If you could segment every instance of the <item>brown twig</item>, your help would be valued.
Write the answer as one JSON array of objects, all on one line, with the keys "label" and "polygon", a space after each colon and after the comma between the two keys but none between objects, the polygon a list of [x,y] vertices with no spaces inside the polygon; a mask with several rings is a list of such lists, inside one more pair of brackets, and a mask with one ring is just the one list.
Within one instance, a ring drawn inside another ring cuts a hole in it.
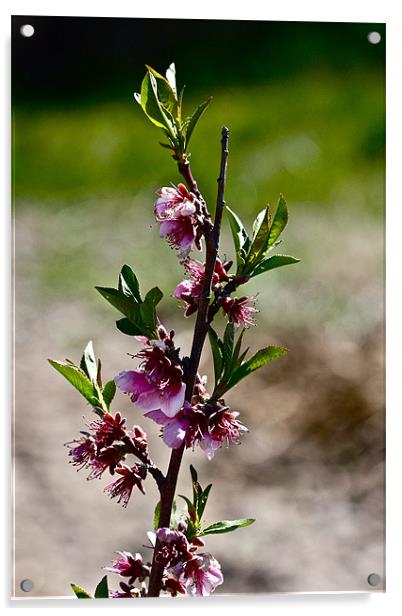
[{"label": "brown twig", "polygon": [[154,479],[157,484],[159,490],[161,493],[164,486],[165,478],[161,470],[155,465],[146,452],[142,452],[136,448],[134,444],[130,438],[127,436],[122,439],[126,446],[127,452],[137,457],[144,465],[146,469],[151,475]]},{"label": "brown twig", "polygon": [[[220,173],[218,179],[218,192],[214,223],[212,227],[206,227],[205,233],[206,251],[205,274],[201,297],[199,303],[186,382],[186,401],[191,402],[202,351],[209,326],[208,309],[211,296],[211,285],[218,251],[222,217],[224,206],[224,193],[227,167],[229,130],[223,126],[221,140],[221,156]],[[173,501],[176,489],[178,475],[184,451],[184,443],[181,447],[172,451],[169,466],[161,493],[161,501],[159,522],[158,527],[169,527]],[[156,542],[149,584],[148,596],[156,598],[160,594],[164,565],[157,562],[158,542]],[[178,163],[179,171],[183,176],[188,186],[197,197],[204,202],[191,172],[190,163],[186,160]]]}]

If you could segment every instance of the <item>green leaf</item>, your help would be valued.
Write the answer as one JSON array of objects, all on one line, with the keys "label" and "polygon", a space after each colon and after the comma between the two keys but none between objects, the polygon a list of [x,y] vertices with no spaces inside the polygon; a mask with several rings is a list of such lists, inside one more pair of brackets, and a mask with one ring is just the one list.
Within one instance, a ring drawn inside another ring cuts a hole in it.
[{"label": "green leaf", "polygon": [[196,525],[198,524],[198,518],[196,509],[194,505],[190,500],[190,499],[183,495],[179,495],[180,499],[181,498],[186,502],[189,516],[193,523]]},{"label": "green leaf", "polygon": [[190,472],[193,484],[198,482],[198,475],[196,470],[193,465],[190,465]]},{"label": "green leaf", "polygon": [[288,352],[288,349],[277,346],[269,346],[259,350],[250,358],[246,361],[236,370],[232,374],[227,384],[227,389],[231,388],[244,378],[256,370],[264,366],[274,360],[284,355]]},{"label": "green leaf", "polygon": [[141,93],[140,97],[136,97],[137,102],[139,102],[146,115],[151,121],[154,124],[160,128],[167,128],[170,134],[173,128],[169,125],[169,121],[158,100],[156,79],[148,70],[141,84]]},{"label": "green leaf", "polygon": [[128,297],[118,290],[113,288],[100,287],[96,286],[95,288],[110,304],[116,308],[123,314],[131,320],[135,322],[138,321],[139,313],[139,305],[133,297]]},{"label": "green leaf", "polygon": [[109,593],[107,576],[106,574],[98,584],[95,591],[94,598],[97,599],[109,598]]},{"label": "green leaf", "polygon": [[243,254],[246,254],[250,244],[250,239],[246,230],[242,222],[235,212],[226,205],[225,210],[229,219],[230,229],[232,233],[237,259],[241,252],[247,251]]},{"label": "green leaf", "polygon": [[185,137],[185,147],[187,148],[189,142],[196,125],[204,112],[209,105],[212,100],[212,97],[209,97],[208,99],[198,106],[191,116],[187,121]]},{"label": "green leaf", "polygon": [[292,256],[282,255],[274,255],[265,260],[258,264],[256,268],[252,271],[251,277],[254,277],[260,274],[279,267],[300,262],[300,260]]},{"label": "green leaf", "polygon": [[205,528],[202,532],[198,533],[198,536],[202,536],[216,534],[220,534],[234,531],[238,528],[248,526],[255,522],[255,519],[247,518],[235,520],[225,520],[217,522]]},{"label": "green leaf", "polygon": [[230,374],[230,370],[232,361],[233,348],[234,344],[234,324],[229,321],[225,329],[223,341],[223,345],[222,349],[224,370],[223,381],[226,381]]},{"label": "green leaf", "polygon": [[157,96],[159,101],[168,112],[173,116],[177,116],[177,101],[175,93],[171,85],[168,80],[151,67],[146,64],[146,67],[156,80],[157,92]]},{"label": "green leaf", "polygon": [[93,383],[97,383],[97,377],[98,369],[93,347],[92,341],[89,341],[85,349],[80,363],[80,367],[85,373]]},{"label": "green leaf", "polygon": [[[177,528],[178,524],[181,520],[185,519],[187,514],[186,510],[177,508],[176,501],[173,501],[170,522],[170,528],[174,529]],[[154,515],[153,522],[155,532],[159,528],[161,504],[159,500],[154,511]]]},{"label": "green leaf", "polygon": [[127,318],[124,318],[116,321],[116,325],[119,330],[123,333],[130,336],[136,336],[143,335],[143,328],[138,325],[134,323]]},{"label": "green leaf", "polygon": [[78,599],[91,599],[93,598],[89,593],[79,586],[72,583],[71,586],[72,589]]},{"label": "green leaf", "polygon": [[270,220],[269,207],[267,206],[257,217],[253,225],[254,233],[252,242],[249,253],[246,259],[246,263],[247,269],[253,269],[252,267],[254,263],[259,261],[263,256],[267,248],[268,241],[270,230]]},{"label": "green leaf", "polygon": [[129,297],[132,296],[137,302],[141,303],[142,300],[139,289],[139,284],[138,280],[133,271],[128,265],[123,265],[119,278],[119,290],[125,295]]},{"label": "green leaf", "polygon": [[156,306],[161,300],[163,296],[162,291],[157,287],[153,287],[146,295],[144,301],[140,306],[140,313],[141,319],[147,330],[149,337],[153,338],[157,338],[157,325]]},{"label": "green leaf", "polygon": [[116,385],[114,381],[115,380],[109,380],[105,385],[102,392],[103,397],[104,401],[108,408],[110,407],[111,402],[112,402],[116,392]]},{"label": "green leaf", "polygon": [[217,333],[209,326],[208,334],[212,353],[213,358],[215,381],[216,385],[219,381],[223,367],[223,356],[222,351],[220,347],[219,340]]},{"label": "green leaf", "polygon": [[210,491],[212,487],[212,484],[209,484],[199,497],[197,511],[199,520],[201,520],[206,506]]},{"label": "green leaf", "polygon": [[160,302],[163,297],[163,293],[158,287],[154,287],[149,291],[148,292],[145,297],[144,302],[149,304],[155,306]]},{"label": "green leaf", "polygon": [[267,244],[267,248],[273,245],[285,228],[288,222],[288,207],[283,195],[281,193],[278,203],[276,211],[273,218],[271,226],[268,240]]},{"label": "green leaf", "polygon": [[[238,338],[233,352],[231,364],[230,368],[230,372],[233,372],[234,368],[235,370],[241,362],[240,356],[241,346],[243,338],[245,331],[244,327]],[[244,358],[244,354],[242,354],[243,356]]]},{"label": "green leaf", "polygon": [[154,511],[154,516],[153,520],[154,530],[156,531],[159,527],[160,512],[161,504],[159,500]]},{"label": "green leaf", "polygon": [[59,362],[48,358],[49,363],[72,384],[91,405],[96,406],[101,405],[94,385],[80,368],[71,363]]}]

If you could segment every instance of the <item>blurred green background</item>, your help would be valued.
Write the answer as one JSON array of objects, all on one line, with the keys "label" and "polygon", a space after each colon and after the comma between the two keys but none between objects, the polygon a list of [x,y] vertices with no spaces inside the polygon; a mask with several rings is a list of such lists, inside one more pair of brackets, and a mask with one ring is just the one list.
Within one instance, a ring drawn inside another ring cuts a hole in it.
[{"label": "blurred green background", "polygon": [[[131,94],[139,89],[146,62],[162,72],[175,60],[179,86],[186,84],[185,108],[189,113],[210,94],[214,99],[192,138],[192,170],[208,203],[215,203],[221,125],[230,127],[230,154],[226,201],[250,225],[257,212],[284,192],[290,208],[290,224],[280,251],[298,256],[303,262],[256,279],[245,291],[258,294],[258,327],[249,332],[251,344],[276,342],[292,348],[288,359],[269,376],[260,375],[251,399],[238,392],[231,401],[244,415],[251,431],[240,456],[236,449],[221,453],[222,465],[205,465],[205,472],[216,473],[217,483],[229,474],[224,464],[232,464],[238,485],[247,491],[247,502],[259,502],[263,512],[268,501],[273,518],[247,530],[249,545],[238,552],[238,569],[219,543],[217,555],[226,567],[225,591],[365,589],[367,573],[382,570],[383,528],[383,241],[385,142],[385,25],[370,24],[32,17],[13,17],[12,64],[16,309],[17,535],[17,577],[36,575],[35,593],[43,595],[50,576],[52,594],[66,594],[65,572],[49,575],[56,567],[41,570],[28,536],[36,533],[41,546],[51,540],[37,533],[38,518],[57,544],[66,547],[73,540],[64,527],[70,519],[68,510],[52,527],[37,496],[30,495],[26,483],[42,487],[44,498],[57,509],[57,477],[74,481],[59,445],[77,431],[83,410],[62,415],[60,407],[75,400],[45,365],[46,356],[77,358],[88,338],[93,338],[110,371],[124,369],[124,356],[133,343],[113,329],[116,316],[93,290],[94,285],[114,285],[122,263],[131,264],[145,288],[158,284],[166,294],[160,316],[181,331],[183,347],[190,345],[192,320],[183,323],[175,301],[168,298],[184,273],[165,243],[160,241],[152,213],[156,189],[180,179],[167,151],[157,144],[163,135],[147,120]],[[279,574],[265,564],[257,570],[252,556],[264,533],[283,556]],[[88,522],[83,515],[81,539],[94,560],[110,557],[105,547],[87,544]],[[71,572],[79,583],[94,581],[75,550]],[[303,542],[319,538],[331,557],[305,550]],[[50,421],[59,438],[57,444],[47,435],[47,448],[43,448],[43,426]],[[18,30],[23,23],[34,24],[35,35],[24,40]],[[78,506],[87,486],[80,476],[74,484]],[[225,229],[221,250],[231,259],[231,241]],[[373,46],[366,38],[370,31],[380,31],[383,41]],[[324,532],[327,511],[333,516],[330,537]],[[97,507],[106,507],[101,490],[95,485]],[[56,457],[61,464],[57,476],[49,471]],[[325,494],[323,502],[313,504],[317,489]],[[284,508],[295,514],[281,526]],[[102,515],[117,515],[114,502]],[[29,497],[35,504],[27,519],[26,508]],[[32,459],[32,442],[42,452]],[[245,579],[238,578],[246,566],[251,574]],[[236,514],[254,516],[251,507]],[[222,506],[222,517],[235,514]],[[352,562],[346,573],[339,563]],[[137,527],[140,542],[145,522]],[[372,483],[364,483],[370,467]],[[253,450],[254,462],[243,456]],[[37,377],[29,386],[32,369]],[[32,410],[25,408],[29,394]],[[110,549],[131,549],[125,544]]]}]

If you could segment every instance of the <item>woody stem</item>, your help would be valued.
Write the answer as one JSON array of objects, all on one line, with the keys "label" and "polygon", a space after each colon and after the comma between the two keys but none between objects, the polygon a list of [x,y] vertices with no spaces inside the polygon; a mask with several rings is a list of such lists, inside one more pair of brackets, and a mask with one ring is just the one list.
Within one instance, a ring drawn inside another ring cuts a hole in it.
[{"label": "woody stem", "polygon": [[[189,363],[189,367],[186,380],[186,388],[185,399],[191,403],[202,351],[209,327],[208,312],[211,296],[212,279],[218,252],[223,209],[225,204],[224,195],[227,167],[229,130],[223,126],[221,133],[221,154],[220,173],[218,179],[218,190],[214,224],[206,227],[205,232],[206,254],[204,282],[198,308]],[[174,496],[176,489],[177,481],[185,446],[184,442],[181,447],[172,451],[168,469],[161,493],[159,527],[169,527]],[[156,560],[159,547],[159,543],[157,540],[154,552],[148,592],[149,597],[159,597],[164,569],[163,565]],[[190,163],[186,160],[178,162],[179,170],[185,179],[189,188],[196,194],[197,198],[202,199],[196,183],[191,173]]]}]

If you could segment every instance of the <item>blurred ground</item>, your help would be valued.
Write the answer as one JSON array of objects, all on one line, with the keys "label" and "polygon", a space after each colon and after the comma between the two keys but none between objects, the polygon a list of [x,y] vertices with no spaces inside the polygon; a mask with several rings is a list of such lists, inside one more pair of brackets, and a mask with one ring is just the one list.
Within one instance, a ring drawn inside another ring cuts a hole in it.
[{"label": "blurred ground", "polygon": [[[208,538],[207,547],[222,564],[225,581],[218,593],[368,590],[367,575],[378,572],[384,589],[384,437],[383,244],[384,188],[384,75],[380,64],[346,67],[349,48],[343,45],[347,31],[340,27],[338,35],[345,63],[332,72],[300,29],[299,41],[306,53],[316,54],[308,72],[297,70],[298,55],[289,48],[289,59],[296,68],[292,77],[254,84],[220,87],[220,72],[211,77],[211,86],[187,100],[187,111],[211,93],[215,98],[192,140],[192,167],[203,192],[211,205],[215,200],[220,126],[229,125],[231,136],[227,201],[250,224],[257,212],[284,192],[290,206],[290,223],[279,251],[302,258],[299,265],[272,271],[248,284],[246,293],[258,293],[258,325],[247,333],[252,349],[274,342],[289,347],[290,353],[238,386],[226,399],[250,429],[240,446],[220,451],[210,463],[201,452],[186,453],[178,492],[190,492],[188,465],[195,464],[202,483],[213,482],[206,521],[255,516],[256,524],[227,535]],[[22,100],[14,108],[14,166],[16,323],[15,479],[15,592],[18,597],[20,580],[33,579],[35,596],[69,596],[71,581],[92,590],[117,550],[141,551],[158,496],[151,480],[147,480],[147,497],[135,493],[126,511],[101,492],[106,482],[88,481],[67,464],[67,451],[62,445],[77,436],[89,411],[78,395],[46,362],[47,357],[78,360],[88,340],[93,340],[107,379],[132,365],[127,353],[136,351],[131,340],[114,329],[117,313],[94,291],[94,285],[113,286],[123,263],[131,265],[145,289],[156,284],[165,292],[160,314],[162,321],[175,329],[184,352],[190,348],[193,321],[185,321],[170,295],[183,272],[165,243],[158,241],[151,208],[158,187],[179,180],[170,157],[157,144],[159,132],[147,122],[134,102],[125,100],[45,105]],[[169,453],[158,438],[158,428],[128,403],[128,398],[117,393],[115,410],[122,410],[130,423],[140,423],[148,432],[154,460],[166,469]],[[231,240],[225,230],[221,252],[232,258]],[[275,61],[257,54],[241,67]],[[208,372],[209,352],[204,353],[202,372]]]},{"label": "blurred ground", "polygon": [[[343,208],[335,209],[323,217],[304,212],[301,204],[293,209],[285,246],[304,260],[302,264],[274,272],[261,281],[259,324],[248,333],[252,348],[265,343],[280,343],[291,348],[289,355],[241,384],[228,398],[250,430],[241,446],[219,451],[211,463],[200,453],[186,453],[179,491],[189,493],[189,462],[197,466],[202,481],[215,483],[207,511],[207,521],[248,516],[257,518],[255,525],[228,535],[208,538],[207,546],[221,560],[226,580],[219,593],[326,590],[367,590],[366,576],[373,571],[383,575],[384,526],[383,497],[384,400],[381,261],[383,251],[381,227],[364,213],[346,226]],[[116,549],[141,550],[157,498],[152,481],[147,481],[148,497],[136,494],[125,511],[101,493],[104,483],[88,482],[67,463],[64,442],[76,437],[89,410],[70,386],[50,370],[45,357],[78,359],[87,339],[94,339],[96,352],[102,357],[106,378],[131,365],[126,353],[134,351],[131,340],[113,329],[114,312],[95,295],[94,284],[113,284],[118,264],[128,261],[146,282],[157,263],[156,280],[166,291],[163,320],[177,329],[182,349],[189,349],[192,321],[186,321],[184,330],[173,300],[167,296],[180,272],[174,271],[174,259],[166,245],[156,241],[157,230],[146,225],[151,219],[150,199],[143,195],[138,197],[146,213],[140,225],[133,201],[113,205],[121,214],[116,220],[107,203],[98,203],[96,209],[77,202],[54,214],[25,208],[16,219],[16,498],[16,581],[28,577],[35,581],[34,595],[68,595],[70,580],[92,589]],[[127,403],[127,398],[118,394],[115,408],[123,409],[129,422],[141,423],[149,433],[154,457],[165,468],[169,454],[158,439],[156,426]],[[115,241],[106,242],[103,236],[113,224]],[[151,258],[142,252],[145,245],[156,246]]]}]

